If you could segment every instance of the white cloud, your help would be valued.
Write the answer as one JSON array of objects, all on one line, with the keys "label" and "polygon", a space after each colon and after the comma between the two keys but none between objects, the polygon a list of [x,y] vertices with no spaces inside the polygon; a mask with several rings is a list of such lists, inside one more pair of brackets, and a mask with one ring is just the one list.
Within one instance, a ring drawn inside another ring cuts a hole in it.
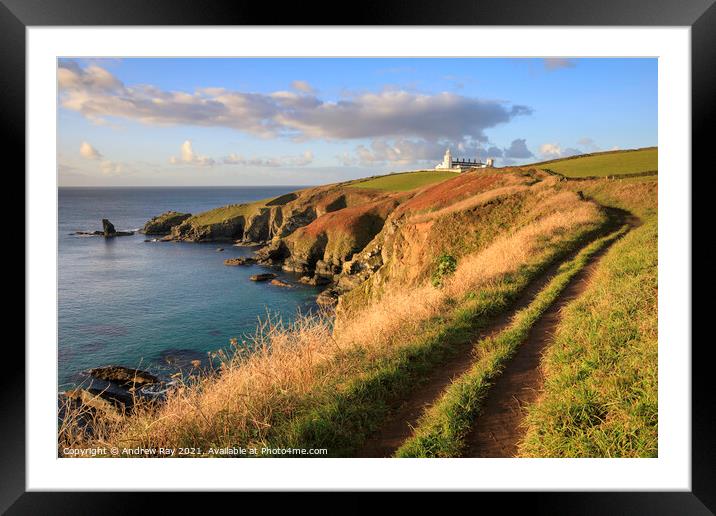
[{"label": "white cloud", "polygon": [[487,149],[486,154],[487,158],[499,158],[503,157],[504,151],[500,148],[496,146],[492,146]]},{"label": "white cloud", "polygon": [[181,153],[180,157],[172,156],[169,160],[170,164],[179,165],[208,166],[212,166],[216,164],[215,160],[209,157],[197,154],[194,152],[191,140],[185,140],[181,147]]},{"label": "white cloud", "polygon": [[275,158],[262,158],[260,157],[246,158],[235,153],[230,154],[223,159],[223,163],[231,165],[236,165],[260,167],[298,167],[305,166],[313,162],[315,155],[309,150],[295,156],[286,156]]},{"label": "white cloud", "polygon": [[354,153],[345,152],[337,156],[338,161],[345,166],[361,165],[366,166],[387,164],[408,165],[415,165],[439,162],[442,158],[446,148],[451,148],[454,157],[463,157],[471,159],[479,158],[508,158],[525,159],[534,155],[526,146],[526,139],[514,139],[509,147],[503,149],[493,145],[486,150],[481,148],[477,140],[465,139],[456,142],[445,140],[435,141],[403,139],[392,140],[386,139],[373,139],[369,145],[361,145],[357,146]]},{"label": "white cloud", "polygon": [[83,141],[80,146],[80,154],[84,159],[92,161],[99,161],[99,170],[105,175],[117,175],[123,172],[125,168],[123,163],[115,162],[105,158],[99,151],[86,141]]},{"label": "white cloud", "polygon": [[[342,164],[346,166],[358,164],[365,166],[378,165],[387,163],[403,165],[425,162],[440,161],[446,148],[449,144],[419,140],[411,140],[403,139],[391,141],[384,139],[374,139],[369,146],[361,145],[357,146],[354,154],[344,153],[337,157]],[[460,146],[455,144],[452,148],[457,148]]]},{"label": "white cloud", "polygon": [[315,93],[315,89],[306,81],[300,80],[296,80],[291,83],[291,87],[296,90],[304,93],[311,94]]},{"label": "white cloud", "polygon": [[413,138],[435,141],[442,139],[459,141],[466,137],[484,141],[486,129],[508,122],[516,116],[532,114],[531,108],[499,101],[465,96],[452,93],[422,94],[399,90],[353,93],[337,101],[322,100],[307,90],[306,85],[297,80],[293,85],[299,92],[248,93],[218,88],[203,88],[191,93],[164,90],[150,85],[127,86],[107,71],[95,65],[82,68],[74,62],[62,62],[58,71],[61,106],[76,111],[95,123],[107,122],[107,118],[120,118],[156,125],[182,124],[204,126],[227,127],[262,137],[281,136],[296,139],[314,139]]},{"label": "white cloud", "polygon": [[125,170],[122,163],[115,162],[108,160],[103,160],[100,164],[100,169],[104,175],[115,175],[120,174]]},{"label": "white cloud", "polygon": [[97,160],[102,159],[103,155],[92,146],[92,145],[85,141],[83,141],[80,146],[79,152],[82,157],[89,160]]},{"label": "white cloud", "polygon": [[523,159],[529,158],[533,156],[533,153],[527,148],[526,143],[526,139],[516,139],[511,142],[510,147],[504,149],[504,157],[508,158]]},{"label": "white cloud", "polygon": [[540,146],[539,149],[540,154],[545,158],[556,158],[560,157],[562,152],[561,148],[558,144],[546,143]]},{"label": "white cloud", "polygon": [[83,69],[74,62],[63,62],[58,68],[58,84],[60,89],[69,90],[80,90],[98,92],[119,92],[123,90],[123,85],[118,79],[105,69],[95,65],[90,65]]},{"label": "white cloud", "polygon": [[539,151],[543,159],[555,159],[563,157],[568,157],[583,154],[579,149],[571,148],[563,148],[557,143],[546,143],[539,146]]}]

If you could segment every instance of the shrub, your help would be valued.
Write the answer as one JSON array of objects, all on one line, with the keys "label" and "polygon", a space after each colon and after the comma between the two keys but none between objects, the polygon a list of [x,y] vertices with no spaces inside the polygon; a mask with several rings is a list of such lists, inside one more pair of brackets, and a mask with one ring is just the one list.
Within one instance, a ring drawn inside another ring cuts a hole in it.
[{"label": "shrub", "polygon": [[438,258],[436,267],[431,279],[433,286],[438,287],[442,286],[443,278],[454,273],[457,268],[457,260],[452,256],[447,254],[443,254]]}]

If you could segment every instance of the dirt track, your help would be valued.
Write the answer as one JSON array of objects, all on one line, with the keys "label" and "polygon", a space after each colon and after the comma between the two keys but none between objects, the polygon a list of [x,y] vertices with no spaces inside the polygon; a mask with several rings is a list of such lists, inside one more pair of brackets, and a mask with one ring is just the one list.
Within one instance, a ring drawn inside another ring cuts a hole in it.
[{"label": "dirt track", "polygon": [[[524,407],[536,400],[543,381],[539,368],[540,358],[549,343],[559,322],[562,308],[583,293],[602,256],[611,245],[592,257],[589,264],[574,277],[556,300],[537,322],[490,391],[484,407],[473,428],[466,438],[466,457],[512,457],[516,453],[518,444],[524,433],[522,423],[524,416]],[[421,414],[436,401],[447,386],[456,378],[468,370],[473,362],[472,351],[474,342],[470,342],[456,350],[453,356],[440,367],[435,369],[397,409],[376,433],[371,436],[356,456],[361,457],[390,457],[411,434]],[[555,264],[530,284],[510,311],[502,315],[476,337],[476,341],[487,336],[495,335],[507,327],[513,314],[530,303],[538,292],[551,280],[561,262]],[[638,220],[628,222],[633,226],[638,225]]]},{"label": "dirt track", "polygon": [[434,370],[393,413],[383,425],[365,444],[357,453],[356,457],[390,457],[408,437],[412,436],[412,430],[425,409],[431,405],[451,382],[470,368],[473,362],[472,349],[476,341],[488,336],[495,335],[506,328],[515,312],[527,306],[535,296],[553,277],[561,262],[553,265],[528,286],[511,310],[501,315],[491,324],[477,335],[473,342],[469,342],[455,350],[454,354],[440,367]]},{"label": "dirt track", "polygon": [[539,366],[541,357],[546,348],[551,341],[561,318],[561,312],[564,307],[583,293],[589,284],[590,278],[599,263],[599,257],[595,256],[588,265],[575,276],[557,299],[535,324],[527,337],[491,389],[481,413],[471,431],[466,438],[465,457],[515,457],[519,443],[525,432],[523,424],[525,408],[536,400],[543,384],[543,377]]}]

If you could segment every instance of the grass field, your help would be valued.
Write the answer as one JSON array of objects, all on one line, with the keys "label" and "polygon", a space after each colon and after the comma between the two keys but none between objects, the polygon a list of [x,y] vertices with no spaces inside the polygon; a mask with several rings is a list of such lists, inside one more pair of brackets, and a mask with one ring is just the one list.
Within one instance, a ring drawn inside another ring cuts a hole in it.
[{"label": "grass field", "polygon": [[[267,437],[269,447],[328,447],[332,456],[352,456],[370,434],[387,416],[396,400],[410,393],[431,369],[437,367],[457,347],[471,342],[476,332],[487,325],[495,316],[507,310],[533,279],[552,263],[570,251],[593,234],[593,230],[582,229],[537,255],[520,269],[474,291],[462,293],[461,301],[448,303],[439,315],[411,326],[416,327],[412,338],[403,340],[395,350],[384,355],[375,364],[363,366],[364,373],[356,376],[343,386],[332,386],[323,392],[324,399],[317,397],[313,401],[315,408],[289,420],[286,425],[277,424]],[[566,273],[576,273],[579,269],[571,270]]]},{"label": "grass field", "polygon": [[567,308],[552,345],[542,361],[546,379],[543,396],[528,412],[528,431],[520,450],[520,456],[545,457],[656,457],[658,443],[657,360],[657,227],[655,218],[630,233],[610,250],[586,294]]},{"label": "grass field", "polygon": [[621,151],[612,151],[568,158],[539,163],[531,166],[547,169],[567,177],[576,178],[615,176],[658,171],[658,149],[654,147],[635,150]]},{"label": "grass field", "polygon": [[193,216],[188,221],[197,225],[203,225],[218,224],[234,218],[240,216],[248,217],[258,212],[259,209],[265,206],[269,199],[246,204],[238,204],[225,206],[213,209]]},{"label": "grass field", "polygon": [[444,392],[438,401],[423,415],[412,437],[405,442],[395,454],[399,457],[459,457],[464,446],[464,439],[478,416],[493,381],[501,372],[527,336],[531,328],[556,299],[573,277],[587,265],[592,256],[624,234],[626,227],[588,245],[573,259],[561,265],[554,278],[542,289],[529,306],[515,314],[509,327],[496,336],[482,339],[475,344],[475,352],[479,357],[470,370],[455,380]]},{"label": "grass field", "polygon": [[406,191],[451,179],[459,175],[455,172],[433,171],[418,171],[416,172],[411,172],[387,175],[353,183],[349,186],[356,188],[375,189],[389,191]]}]

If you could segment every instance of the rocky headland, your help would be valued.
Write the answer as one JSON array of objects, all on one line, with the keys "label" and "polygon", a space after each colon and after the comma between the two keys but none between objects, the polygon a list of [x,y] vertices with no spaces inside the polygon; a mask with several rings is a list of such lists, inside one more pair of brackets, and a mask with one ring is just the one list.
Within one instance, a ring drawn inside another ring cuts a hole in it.
[{"label": "rocky headland", "polygon": [[171,233],[172,229],[192,216],[190,213],[183,213],[172,211],[168,211],[157,216],[146,222],[140,232],[149,235],[167,235]]},{"label": "rocky headland", "polygon": [[[434,262],[435,244],[445,248],[444,235],[450,234],[457,223],[468,233],[481,224],[481,217],[469,216],[478,206],[493,202],[496,210],[504,203],[519,203],[519,193],[537,183],[550,179],[546,174],[533,170],[508,170],[465,172],[451,180],[404,192],[395,192],[361,187],[359,182],[337,184],[305,189],[270,199],[244,204],[229,205],[194,215],[167,212],[147,222],[145,229],[159,224],[163,231],[170,230],[162,240],[194,242],[231,242],[235,245],[259,246],[252,257],[230,258],[223,262],[230,266],[258,264],[299,274],[302,283],[326,286],[318,301],[325,306],[335,305],[339,296],[358,287],[368,296],[379,293],[384,277],[398,277],[409,285],[425,278]],[[456,241],[449,245],[456,249],[460,248]],[[266,281],[274,279],[267,274]]]}]

